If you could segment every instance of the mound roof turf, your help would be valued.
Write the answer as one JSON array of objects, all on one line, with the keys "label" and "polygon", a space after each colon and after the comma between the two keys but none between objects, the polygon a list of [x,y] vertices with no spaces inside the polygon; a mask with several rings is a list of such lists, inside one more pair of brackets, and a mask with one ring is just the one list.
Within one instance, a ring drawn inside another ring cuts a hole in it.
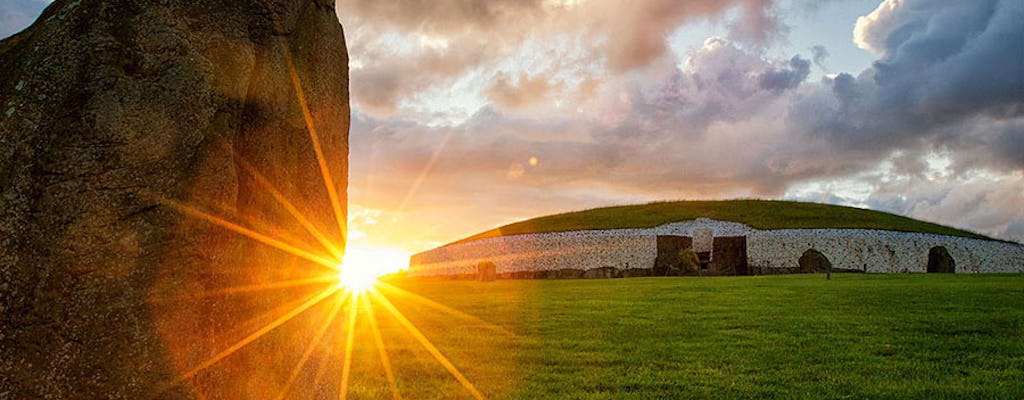
[{"label": "mound roof turf", "polygon": [[459,243],[485,238],[525,234],[594,230],[641,228],[651,228],[670,223],[702,218],[743,223],[760,230],[797,229],[873,229],[894,231],[928,233],[990,240],[994,239],[976,233],[879,211],[849,207],[805,202],[758,200],[723,200],[719,201],[679,201],[599,208],[540,217],[499,227],[455,242]]}]

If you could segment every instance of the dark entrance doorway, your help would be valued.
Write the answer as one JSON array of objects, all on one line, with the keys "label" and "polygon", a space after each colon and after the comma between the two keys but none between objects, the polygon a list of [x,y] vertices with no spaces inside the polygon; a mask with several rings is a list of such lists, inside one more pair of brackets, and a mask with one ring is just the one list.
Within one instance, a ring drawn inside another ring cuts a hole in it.
[{"label": "dark entrance doorway", "polygon": [[692,238],[683,236],[657,236],[657,256],[652,273],[655,276],[662,276],[679,274],[681,269],[681,260],[679,256],[680,250],[686,249],[692,247]]},{"label": "dark entrance doorway", "polygon": [[750,275],[747,256],[747,241],[745,236],[738,236],[736,237],[714,237],[713,242],[713,247],[711,261],[713,271],[721,275]]}]

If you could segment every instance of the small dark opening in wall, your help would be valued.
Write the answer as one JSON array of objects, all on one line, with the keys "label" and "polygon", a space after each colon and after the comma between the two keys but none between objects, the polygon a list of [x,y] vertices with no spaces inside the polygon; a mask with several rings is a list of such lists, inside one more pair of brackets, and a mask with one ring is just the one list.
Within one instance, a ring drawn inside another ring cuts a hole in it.
[{"label": "small dark opening in wall", "polygon": [[931,247],[929,251],[927,269],[927,273],[955,273],[956,268],[955,261],[946,248],[942,246]]}]

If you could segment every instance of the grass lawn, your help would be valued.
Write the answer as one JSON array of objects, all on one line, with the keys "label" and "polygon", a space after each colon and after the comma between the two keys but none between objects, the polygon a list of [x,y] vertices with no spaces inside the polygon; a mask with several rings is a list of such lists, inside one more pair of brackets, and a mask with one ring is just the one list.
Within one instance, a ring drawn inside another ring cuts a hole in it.
[{"label": "grass lawn", "polygon": [[465,241],[497,236],[536,233],[629,228],[651,228],[668,223],[695,219],[700,217],[744,223],[758,229],[841,228],[876,229],[897,231],[930,233],[984,239],[991,238],[971,232],[883,212],[849,207],[803,202],[764,200],[724,200],[720,201],[680,201],[600,208],[541,217],[507,225],[460,240]]},{"label": "grass lawn", "polygon": [[[699,278],[647,278],[596,280],[406,282],[397,284],[406,290],[500,326],[511,334],[392,291],[388,297],[479,391],[489,398],[532,399],[770,398],[961,399],[1024,399],[1024,275],[898,275],[842,274],[826,282],[823,275]],[[392,317],[378,305],[376,313],[402,398],[469,398],[468,392]],[[391,397],[368,334],[359,333],[357,346],[350,399]]]}]

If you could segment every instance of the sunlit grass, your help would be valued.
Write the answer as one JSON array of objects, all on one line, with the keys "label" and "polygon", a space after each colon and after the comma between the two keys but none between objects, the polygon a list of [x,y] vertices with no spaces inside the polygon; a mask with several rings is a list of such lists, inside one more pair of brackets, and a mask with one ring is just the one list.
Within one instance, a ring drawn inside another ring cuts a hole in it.
[{"label": "sunlit grass", "polygon": [[[529,281],[405,283],[405,289],[513,330],[515,338],[487,332],[468,322],[453,326],[451,317],[413,301],[398,302],[439,348],[448,349],[453,360],[474,360],[458,364],[482,392],[496,398],[530,399],[591,398],[923,398],[1022,398],[1024,388],[1024,276],[861,275],[836,275],[831,282],[818,275],[757,277]],[[399,387],[435,381],[438,376],[395,366]],[[513,366],[478,362],[480,352],[493,352],[490,360],[514,359]],[[425,393],[410,392],[410,398],[446,398],[423,387]]]}]

